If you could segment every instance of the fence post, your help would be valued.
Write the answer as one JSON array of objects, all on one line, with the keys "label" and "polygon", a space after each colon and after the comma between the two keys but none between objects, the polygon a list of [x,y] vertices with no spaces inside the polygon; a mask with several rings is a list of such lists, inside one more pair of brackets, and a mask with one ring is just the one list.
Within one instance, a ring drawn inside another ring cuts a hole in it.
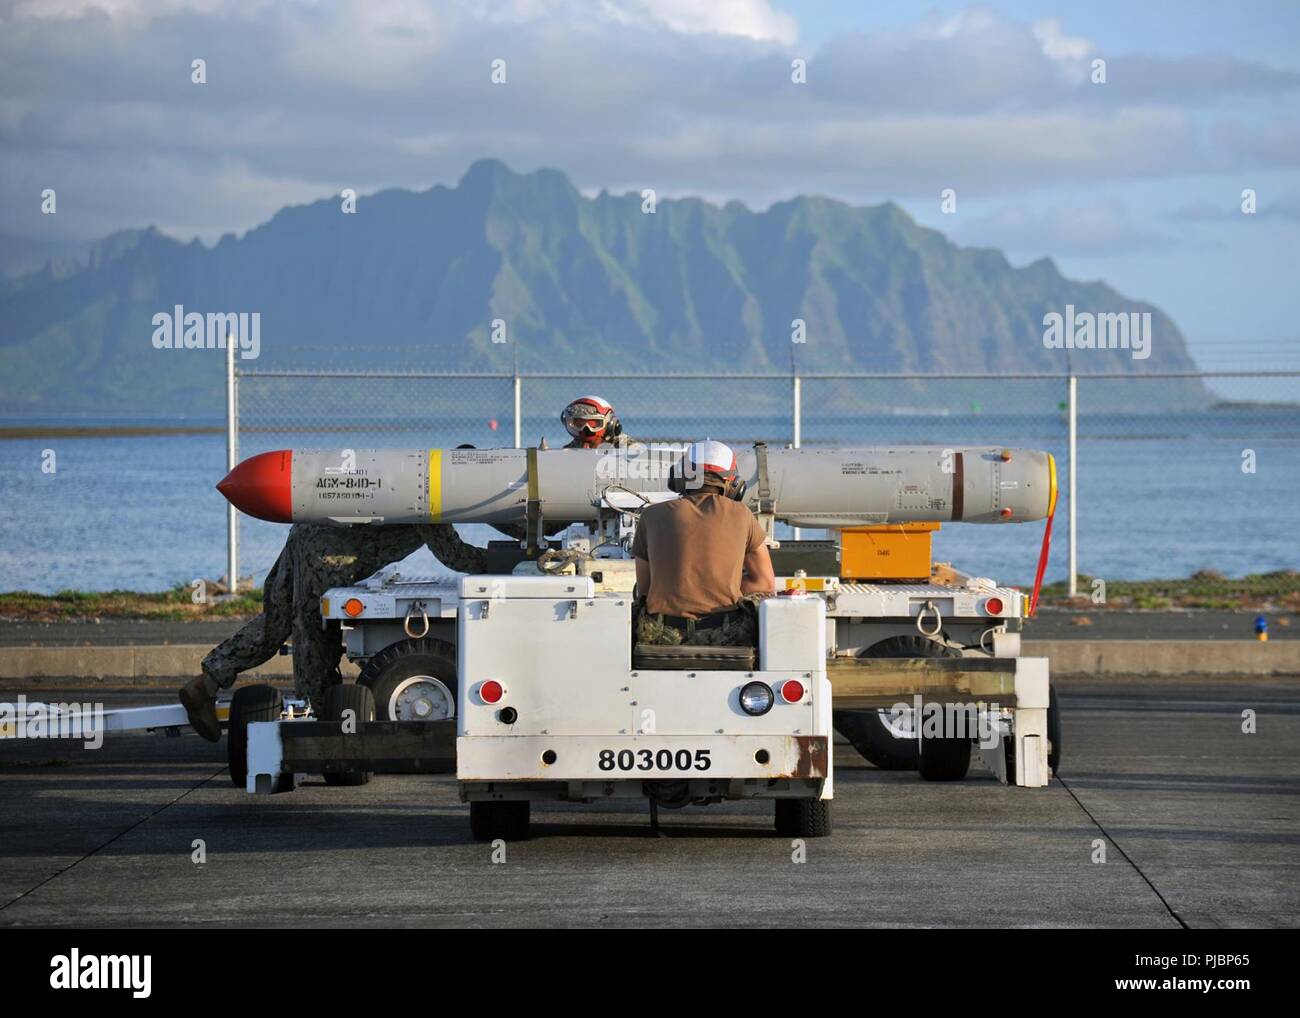
[{"label": "fence post", "polygon": [[[792,446],[796,449],[801,448],[801,432],[802,404],[801,377],[794,373],[792,380]],[[795,527],[792,531],[793,539],[797,541],[802,539],[802,528]]]},{"label": "fence post", "polygon": [[1072,598],[1077,596],[1077,376],[1072,374],[1069,378],[1068,395],[1068,481],[1069,485],[1068,524],[1068,549],[1069,553],[1068,576],[1068,595]]},{"label": "fence post", "polygon": [[[227,427],[227,470],[234,470],[238,460],[238,424],[237,371],[235,351],[238,344],[235,338],[228,334],[226,338],[226,405]],[[227,565],[228,591],[232,596],[238,592],[238,512],[233,504],[227,503]]]},{"label": "fence post", "polygon": [[801,421],[802,411],[801,388],[801,378],[796,374],[792,380],[792,428],[793,448],[797,449],[801,447]]},{"label": "fence post", "polygon": [[513,403],[514,425],[514,448],[518,449],[522,447],[521,394],[521,376],[516,372],[513,378]]}]

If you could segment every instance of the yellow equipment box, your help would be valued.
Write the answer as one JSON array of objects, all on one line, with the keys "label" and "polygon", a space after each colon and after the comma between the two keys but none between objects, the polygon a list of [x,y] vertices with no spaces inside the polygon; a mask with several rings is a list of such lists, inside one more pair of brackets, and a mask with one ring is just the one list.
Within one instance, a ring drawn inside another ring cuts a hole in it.
[{"label": "yellow equipment box", "polygon": [[932,533],[940,528],[939,522],[919,522],[847,528],[840,531],[840,571],[842,580],[903,580],[926,581],[931,576]]}]

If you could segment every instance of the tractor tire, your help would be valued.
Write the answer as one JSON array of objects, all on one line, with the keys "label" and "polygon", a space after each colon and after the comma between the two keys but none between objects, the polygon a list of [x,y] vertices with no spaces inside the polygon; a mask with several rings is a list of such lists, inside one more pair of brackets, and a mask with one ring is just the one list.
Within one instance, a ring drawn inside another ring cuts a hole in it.
[{"label": "tractor tire", "polygon": [[485,841],[501,840],[516,841],[528,839],[530,829],[530,804],[526,799],[505,801],[471,801],[470,806],[470,821],[471,833],[476,840]]},{"label": "tractor tire", "polygon": [[357,681],[370,689],[374,697],[377,719],[386,721],[405,720],[444,720],[456,717],[457,662],[455,646],[443,640],[428,637],[398,641],[386,648],[366,662]]},{"label": "tractor tire", "polygon": [[269,685],[260,684],[241,687],[235,691],[229,709],[227,736],[227,746],[229,770],[232,783],[236,788],[245,789],[247,780],[247,725],[252,722],[276,721],[280,719],[283,705],[283,696],[279,690]]},{"label": "tractor tire", "polygon": [[780,798],[774,800],[775,831],[778,835],[795,838],[808,838],[829,836],[832,832],[832,800]]},{"label": "tractor tire", "polygon": [[[835,710],[833,714],[833,725],[868,762],[883,770],[918,770],[919,749],[916,737],[900,737],[888,723],[887,712],[872,710]],[[944,658],[961,656],[960,652],[919,634],[890,637],[867,648],[860,654],[859,658]]]},{"label": "tractor tire", "polygon": [[[320,719],[325,722],[342,723],[344,711],[352,710],[357,722],[375,721],[375,701],[369,688],[358,684],[338,684],[329,687],[324,694]],[[346,765],[333,765],[322,774],[327,784],[333,786],[359,786],[369,783],[371,773]]]}]

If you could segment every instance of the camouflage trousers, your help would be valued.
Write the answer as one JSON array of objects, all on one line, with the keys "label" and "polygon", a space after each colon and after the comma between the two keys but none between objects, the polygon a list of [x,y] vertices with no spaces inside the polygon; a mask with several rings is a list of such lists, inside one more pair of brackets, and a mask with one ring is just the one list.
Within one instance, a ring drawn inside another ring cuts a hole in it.
[{"label": "camouflage trousers", "polygon": [[463,542],[452,526],[444,524],[360,527],[351,528],[298,523],[291,528],[286,543],[263,584],[263,611],[204,657],[201,667],[211,693],[232,686],[240,672],[256,667],[276,655],[284,642],[292,641],[295,693],[319,707],[325,688],[342,681],[339,666],[343,651],[341,631],[337,622],[325,624],[320,615],[320,598],[329,587],[355,584],[389,563],[401,560],[424,543],[449,568],[459,572],[485,572],[486,552]]},{"label": "camouflage trousers", "polygon": [[637,643],[673,646],[679,645],[702,646],[758,646],[757,602],[765,595],[745,595],[738,604],[737,609],[725,615],[720,626],[685,631],[661,621],[658,616],[647,613],[639,602],[634,615],[634,634]]}]

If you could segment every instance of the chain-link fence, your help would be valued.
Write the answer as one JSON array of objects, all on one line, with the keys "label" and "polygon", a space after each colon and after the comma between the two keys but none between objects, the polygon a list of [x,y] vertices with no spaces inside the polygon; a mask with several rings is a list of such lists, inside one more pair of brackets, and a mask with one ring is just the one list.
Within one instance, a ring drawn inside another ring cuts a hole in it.
[{"label": "chain-link fence", "polygon": [[[568,440],[558,417],[562,407],[576,396],[593,392],[614,404],[628,434],[638,440],[691,440],[710,437],[736,444],[856,445],[1001,445],[1047,449],[1060,465],[1061,498],[1047,579],[1068,586],[1073,533],[1081,596],[1122,596],[1145,606],[1227,602],[1252,591],[1266,598],[1295,597],[1300,504],[1300,372],[1078,376],[1076,385],[1060,376],[696,375],[379,374],[338,371],[251,371],[238,375],[239,456],[277,448],[335,446],[475,446],[561,445]],[[937,538],[936,552],[966,570],[1021,584],[1031,581],[1039,546],[1039,525],[999,527],[949,526]],[[257,571],[268,567],[282,536],[245,520],[245,565]],[[1195,583],[1141,585],[1126,581],[1184,580],[1197,576]],[[1073,457],[1069,435],[1072,410],[1078,428]]]}]

